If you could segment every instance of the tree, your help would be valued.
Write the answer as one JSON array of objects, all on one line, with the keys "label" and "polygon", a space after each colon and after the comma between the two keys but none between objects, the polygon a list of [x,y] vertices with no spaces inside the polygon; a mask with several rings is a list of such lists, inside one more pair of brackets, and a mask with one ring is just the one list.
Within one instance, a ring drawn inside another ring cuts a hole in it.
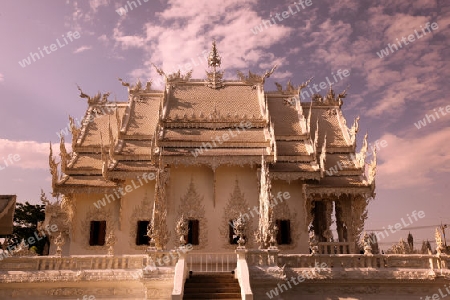
[{"label": "tree", "polygon": [[386,252],[386,253],[391,254],[412,254],[414,253],[414,249],[410,247],[410,243],[409,245],[402,237],[398,243],[391,246]]},{"label": "tree", "polygon": [[431,246],[429,241],[427,240],[428,241],[423,241],[420,254],[428,254],[432,252]]},{"label": "tree", "polygon": [[[24,203],[16,203],[16,207],[14,217],[14,223],[13,234],[8,239],[9,246],[13,247],[17,247],[23,239],[29,248],[33,247],[38,255],[42,255],[45,246],[48,242],[48,237],[42,238],[42,237],[37,228],[38,222],[45,220],[45,205],[41,205],[37,204],[33,205],[28,202]],[[33,244],[29,242],[34,241]]]}]

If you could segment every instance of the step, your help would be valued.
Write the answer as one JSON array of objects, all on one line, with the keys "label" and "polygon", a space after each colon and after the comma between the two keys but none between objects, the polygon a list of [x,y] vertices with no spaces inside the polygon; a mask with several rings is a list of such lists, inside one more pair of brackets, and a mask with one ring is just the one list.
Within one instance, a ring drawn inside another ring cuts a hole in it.
[{"label": "step", "polygon": [[232,299],[241,299],[241,294],[239,293],[197,293],[193,294],[185,294],[183,298],[184,299]]},{"label": "step", "polygon": [[185,285],[185,289],[198,288],[196,289],[207,288],[238,288],[240,287],[238,283],[234,284],[230,284],[226,283],[227,284],[221,283],[207,283],[199,284],[201,283],[195,284],[190,284],[186,283]]},{"label": "step", "polygon": [[234,274],[230,272],[194,272],[190,274],[190,277],[195,277],[202,278],[207,277],[207,278],[211,277],[224,278],[222,277],[229,278],[234,278]]},{"label": "step", "polygon": [[186,283],[236,283],[239,282],[235,279],[231,278],[222,278],[224,279],[216,278],[188,278],[186,281]]},{"label": "step", "polygon": [[196,293],[240,293],[240,287],[238,286],[236,287],[186,287],[184,288],[184,292],[185,294]]},{"label": "step", "polygon": [[203,286],[199,285],[197,286],[185,286],[184,291],[186,292],[184,293],[193,292],[199,292],[215,290],[223,290],[227,292],[240,292],[240,286],[238,285],[229,286],[219,285],[205,285]]},{"label": "step", "polygon": [[235,278],[233,273],[192,273],[190,275],[189,273],[189,278],[227,278]]},{"label": "step", "polygon": [[184,290],[184,295],[183,299],[210,299],[233,300],[237,300],[241,299],[240,287],[238,281],[231,272],[222,273],[191,273],[188,279],[186,280]]}]

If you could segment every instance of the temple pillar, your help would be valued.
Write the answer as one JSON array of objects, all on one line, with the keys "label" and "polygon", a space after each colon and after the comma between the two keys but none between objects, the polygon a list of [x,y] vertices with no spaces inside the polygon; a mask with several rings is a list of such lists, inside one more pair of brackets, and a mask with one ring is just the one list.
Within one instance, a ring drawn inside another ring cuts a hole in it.
[{"label": "temple pillar", "polygon": [[155,192],[155,196],[153,212],[151,223],[151,237],[154,241],[157,248],[160,249],[164,249],[168,242],[170,237],[170,234],[168,229],[166,220],[168,208],[167,206],[166,187],[170,177],[170,173],[168,169],[162,169],[160,168],[157,173],[156,177]]},{"label": "temple pillar", "polygon": [[305,223],[308,227],[313,223],[315,215],[314,217],[314,214],[315,202],[313,199],[309,198],[306,197],[306,194],[305,196]]},{"label": "temple pillar", "polygon": [[314,233],[318,238],[318,242],[329,242],[332,238],[332,234],[330,229],[331,225],[331,219],[333,205],[333,201],[328,200],[324,201],[316,201],[315,206],[313,210],[314,215],[312,223],[313,223]]},{"label": "temple pillar", "polygon": [[350,216],[350,219],[348,223],[348,229],[349,233],[348,238],[348,242],[350,242],[353,253],[355,253],[358,248],[357,244],[360,238],[360,236],[364,229],[364,224],[367,217],[367,207],[368,201],[362,196],[352,196],[354,197],[349,197],[349,201],[346,201],[347,205],[348,216]]},{"label": "temple pillar", "polygon": [[348,242],[347,222],[346,221],[344,209],[345,211],[344,202],[340,199],[339,199],[335,201],[335,207],[336,225],[338,237],[338,242]]}]

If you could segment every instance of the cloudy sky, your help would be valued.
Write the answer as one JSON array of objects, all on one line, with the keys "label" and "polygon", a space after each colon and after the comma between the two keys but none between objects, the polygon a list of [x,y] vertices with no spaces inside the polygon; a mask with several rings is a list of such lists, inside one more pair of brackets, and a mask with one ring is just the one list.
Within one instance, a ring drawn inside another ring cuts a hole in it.
[{"label": "cloudy sky", "polygon": [[[118,77],[128,81],[153,79],[154,86],[160,85],[159,78],[150,63],[163,67],[167,74],[179,68],[193,68],[194,77],[203,79],[206,66],[203,55],[209,49],[212,40],[216,38],[226,76],[235,79],[237,70],[263,72],[275,65],[280,66],[266,84],[266,89],[275,89],[274,81],[284,84],[291,79],[296,85],[314,76],[313,83],[318,84],[346,69],[351,74],[342,80],[338,78],[335,88],[338,92],[351,85],[343,109],[349,125],[357,115],[361,117],[358,145],[367,131],[371,145],[386,140],[378,153],[377,198],[370,203],[367,229],[380,229],[399,222],[413,211],[423,210],[426,217],[409,226],[418,243],[425,237],[433,238],[434,228],[425,226],[450,222],[449,180],[450,164],[450,105],[449,95],[450,55],[449,43],[450,5],[447,0],[365,0],[313,0],[303,3],[288,1],[248,0],[148,1],[96,0],[83,1],[63,0],[3,0],[0,16],[0,37],[2,41],[0,66],[0,194],[17,194],[19,201],[38,203],[40,188],[49,193],[51,184],[47,161],[49,142],[57,143],[59,139],[56,133],[67,126],[68,115],[81,119],[87,106],[85,100],[78,97],[77,83],[88,94],[110,91],[110,100],[126,100],[126,89],[119,84]],[[381,242],[390,242],[406,236],[409,231],[400,231]],[[7,158],[9,154],[16,157],[12,164]]]}]

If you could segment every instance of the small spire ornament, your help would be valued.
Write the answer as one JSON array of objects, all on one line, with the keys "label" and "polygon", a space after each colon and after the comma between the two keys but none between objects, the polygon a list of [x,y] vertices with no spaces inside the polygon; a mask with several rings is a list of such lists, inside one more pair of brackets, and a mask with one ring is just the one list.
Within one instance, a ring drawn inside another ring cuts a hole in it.
[{"label": "small spire ornament", "polygon": [[217,49],[215,39],[212,44],[212,48],[209,54],[208,61],[208,66],[214,70],[211,72],[206,71],[208,77],[206,81],[208,87],[215,89],[221,88],[224,87],[222,79],[223,77],[223,72],[219,71],[217,71],[217,68],[220,68],[221,64],[221,58]]},{"label": "small spire ornament", "polygon": [[62,247],[65,243],[65,240],[62,235],[62,232],[59,232],[59,235],[55,237],[54,244],[55,244],[57,248],[56,249],[56,256],[61,257],[62,255]]}]

